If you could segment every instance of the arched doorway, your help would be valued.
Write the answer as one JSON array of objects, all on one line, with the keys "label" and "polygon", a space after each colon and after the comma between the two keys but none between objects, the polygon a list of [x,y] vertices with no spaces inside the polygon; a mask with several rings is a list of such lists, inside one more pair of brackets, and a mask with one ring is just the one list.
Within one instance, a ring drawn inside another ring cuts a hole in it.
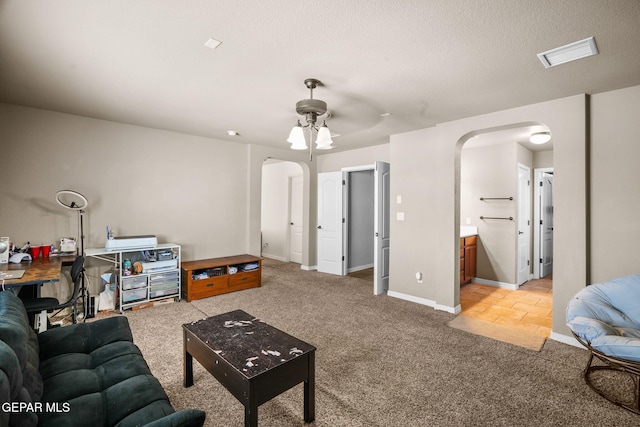
[{"label": "arched doorway", "polygon": [[303,169],[297,162],[268,159],[263,162],[262,173],[261,206],[261,256],[288,262],[302,263],[305,250],[303,231],[304,227],[303,184]]},{"label": "arched doorway", "polygon": [[[457,196],[457,203],[461,233],[475,234],[477,241],[476,275],[468,283],[461,280],[460,297],[461,315],[481,322],[475,330],[488,332],[479,334],[492,337],[503,328],[517,333],[530,333],[546,339],[551,332],[552,310],[552,280],[534,280],[534,246],[538,246],[536,230],[534,223],[533,175],[534,168],[542,167],[553,168],[553,146],[533,146],[528,141],[530,133],[549,130],[545,125],[538,123],[519,123],[508,126],[481,130],[469,133],[458,141]],[[466,261],[461,257],[461,264]]]}]

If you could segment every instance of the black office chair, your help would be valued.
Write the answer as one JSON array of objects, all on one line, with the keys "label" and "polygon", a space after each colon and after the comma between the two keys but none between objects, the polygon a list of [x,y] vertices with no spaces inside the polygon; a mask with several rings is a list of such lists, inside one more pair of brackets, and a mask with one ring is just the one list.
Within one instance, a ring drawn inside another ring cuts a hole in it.
[{"label": "black office chair", "polygon": [[73,323],[77,323],[77,302],[80,291],[82,280],[82,274],[84,270],[84,256],[77,256],[71,268],[71,276],[73,284],[73,291],[69,300],[61,304],[58,299],[52,297],[34,298],[28,298],[23,300],[23,302],[27,312],[30,316],[44,311],[49,312],[56,310],[60,311],[65,308],[69,307],[73,307],[73,314],[72,319]]}]

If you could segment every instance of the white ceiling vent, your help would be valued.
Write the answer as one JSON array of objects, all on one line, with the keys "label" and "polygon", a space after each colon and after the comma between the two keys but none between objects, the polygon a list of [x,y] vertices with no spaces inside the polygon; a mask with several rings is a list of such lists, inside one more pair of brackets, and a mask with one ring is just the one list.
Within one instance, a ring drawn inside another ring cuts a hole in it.
[{"label": "white ceiling vent", "polygon": [[545,67],[547,68],[573,61],[598,54],[598,50],[593,36],[589,38],[568,44],[564,46],[541,53],[537,55]]}]

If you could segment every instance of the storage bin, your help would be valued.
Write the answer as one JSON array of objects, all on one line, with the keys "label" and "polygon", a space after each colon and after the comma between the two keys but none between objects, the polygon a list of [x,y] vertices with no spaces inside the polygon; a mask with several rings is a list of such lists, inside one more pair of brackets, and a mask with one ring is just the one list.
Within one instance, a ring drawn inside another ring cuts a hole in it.
[{"label": "storage bin", "polygon": [[154,284],[150,286],[150,292],[156,291],[159,290],[163,290],[175,288],[179,286],[180,285],[176,282],[169,282],[171,283]]},{"label": "storage bin", "polygon": [[226,273],[226,268],[224,267],[217,267],[213,268],[207,269],[207,273],[209,277],[213,277],[225,275]]},{"label": "storage bin", "polygon": [[123,303],[127,303],[147,299],[147,287],[138,289],[128,290],[123,291],[122,295]]},{"label": "storage bin", "polygon": [[125,290],[135,289],[145,287],[147,286],[147,275],[140,275],[138,276],[131,276],[122,278],[122,289]]},{"label": "storage bin", "polygon": [[179,281],[179,273],[178,269],[173,271],[170,271],[150,274],[149,278],[151,287],[157,284],[178,283]]},{"label": "storage bin", "polygon": [[177,286],[173,286],[168,288],[159,287],[151,289],[150,290],[150,298],[155,298],[164,296],[177,295],[179,291]]}]

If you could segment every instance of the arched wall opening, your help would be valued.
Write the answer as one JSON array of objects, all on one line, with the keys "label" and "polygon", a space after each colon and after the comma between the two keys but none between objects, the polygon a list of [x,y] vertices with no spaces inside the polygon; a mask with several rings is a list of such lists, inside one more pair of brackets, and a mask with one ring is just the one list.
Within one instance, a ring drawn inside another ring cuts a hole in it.
[{"label": "arched wall opening", "polygon": [[[564,308],[573,295],[587,283],[588,203],[588,138],[588,97],[583,94],[560,99],[440,124],[433,127],[391,136],[390,159],[395,171],[391,184],[392,200],[402,196],[402,204],[392,204],[392,219],[400,212],[404,213],[404,221],[391,221],[392,250],[391,254],[389,295],[402,298],[453,313],[459,311],[459,274],[460,270],[459,247],[460,210],[459,197],[460,150],[467,139],[477,133],[532,122],[546,124],[554,134],[554,148],[552,154],[554,169],[554,256],[553,331],[568,337],[572,336],[564,324]],[[422,283],[416,281],[416,272],[424,272]]]},{"label": "arched wall opening", "polygon": [[[543,145],[537,146],[527,142],[532,133],[551,130],[545,124],[537,122],[521,122],[508,125],[469,132],[459,139],[456,145],[455,171],[456,215],[461,235],[477,234],[483,230],[486,246],[478,246],[479,266],[479,277],[493,285],[513,289],[530,279],[533,266],[532,252],[534,239],[533,216],[533,172],[535,165],[536,154],[545,149]],[[524,171],[524,189],[527,196],[519,197],[522,188],[518,182],[517,170]],[[517,268],[516,261],[524,265]],[[553,166],[551,159],[549,166]]]},{"label": "arched wall opening", "polygon": [[307,252],[303,245],[303,233],[305,222],[303,212],[304,179],[303,168],[296,162],[272,159],[267,159],[263,162],[262,171],[261,202],[261,256],[288,262],[294,262],[302,264],[303,256]]},{"label": "arched wall opening", "polygon": [[[540,208],[535,195],[539,195],[535,186],[535,168],[541,165],[553,170],[553,142],[537,145],[529,142],[530,135],[537,132],[552,132],[546,124],[538,122],[519,122],[507,125],[480,129],[465,134],[457,141],[455,153],[456,186],[456,217],[459,221],[460,253],[459,295],[462,314],[473,318],[496,323],[503,327],[525,328],[547,337],[551,318],[551,279],[539,280],[537,257],[542,227],[536,226],[535,217],[540,222],[536,209]],[[521,285],[530,290],[544,292],[544,307],[530,307],[525,292],[518,291]],[[506,322],[502,313],[503,308],[511,308],[510,304],[516,304],[523,313],[530,309],[531,316]],[[479,300],[483,302],[482,314],[473,308]],[[493,298],[480,298],[480,294]]]}]

